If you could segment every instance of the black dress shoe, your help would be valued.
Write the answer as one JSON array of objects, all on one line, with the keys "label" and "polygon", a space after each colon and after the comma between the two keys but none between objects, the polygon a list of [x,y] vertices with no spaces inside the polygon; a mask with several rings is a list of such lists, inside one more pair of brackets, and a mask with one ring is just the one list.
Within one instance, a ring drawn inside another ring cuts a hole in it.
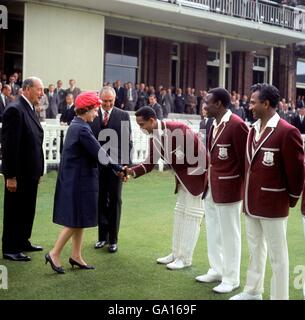
[{"label": "black dress shoe", "polygon": [[50,263],[52,269],[56,272],[60,274],[64,274],[65,272],[65,270],[60,266],[57,267],[54,263],[52,259],[49,254],[48,252],[45,256],[45,264]]},{"label": "black dress shoe", "polygon": [[76,261],[72,258],[70,256],[69,261],[69,262],[71,265],[73,269],[75,265],[79,267],[81,269],[91,270],[96,268],[93,266],[87,265],[83,265]]},{"label": "black dress shoe", "polygon": [[3,258],[8,260],[17,261],[31,261],[31,257],[30,257],[26,255],[21,252],[19,253],[13,254],[3,253]]},{"label": "black dress shoe", "polygon": [[107,241],[103,241],[105,240],[101,241],[98,241],[95,245],[95,249],[99,249],[104,247],[107,243]]},{"label": "black dress shoe", "polygon": [[43,247],[36,245],[32,245],[32,244],[30,245],[25,248],[24,247],[24,251],[28,252],[43,251]]},{"label": "black dress shoe", "polygon": [[115,253],[118,249],[118,248],[117,244],[110,244],[108,248],[108,251],[111,253]]}]

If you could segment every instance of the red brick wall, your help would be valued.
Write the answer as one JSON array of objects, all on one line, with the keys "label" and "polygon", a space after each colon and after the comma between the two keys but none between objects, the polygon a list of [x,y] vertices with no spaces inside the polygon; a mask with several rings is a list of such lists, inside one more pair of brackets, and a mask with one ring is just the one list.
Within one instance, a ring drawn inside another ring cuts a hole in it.
[{"label": "red brick wall", "polygon": [[253,78],[253,67],[254,55],[250,52],[241,52],[232,52],[232,91],[234,90],[242,95],[245,94],[250,95],[250,88],[252,84]]},{"label": "red brick wall", "polygon": [[274,62],[273,79],[273,83],[279,90],[282,97],[291,100],[295,101],[296,97],[296,64],[295,45],[290,45],[285,48],[274,48]]}]

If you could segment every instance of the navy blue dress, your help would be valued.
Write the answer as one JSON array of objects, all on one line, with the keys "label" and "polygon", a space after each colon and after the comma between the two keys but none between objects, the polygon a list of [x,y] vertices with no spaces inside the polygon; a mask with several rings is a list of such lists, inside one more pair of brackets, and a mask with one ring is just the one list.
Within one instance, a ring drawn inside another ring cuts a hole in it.
[{"label": "navy blue dress", "polygon": [[[98,165],[97,167],[98,158],[102,161],[109,160],[106,153],[94,136],[89,125],[80,118],[76,116],[68,128],[61,159],[57,180],[54,199],[53,222],[67,227],[80,228],[92,227],[97,226],[98,212],[98,193],[99,189],[98,172]],[[108,164],[116,171],[120,171],[122,167],[118,165]]]}]

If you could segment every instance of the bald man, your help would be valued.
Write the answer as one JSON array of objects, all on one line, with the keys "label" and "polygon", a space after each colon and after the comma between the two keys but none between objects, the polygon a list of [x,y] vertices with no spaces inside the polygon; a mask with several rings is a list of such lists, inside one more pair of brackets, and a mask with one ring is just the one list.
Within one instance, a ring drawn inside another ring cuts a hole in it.
[{"label": "bald man", "polygon": [[31,77],[23,81],[23,94],[17,97],[10,105],[6,107],[3,115],[2,134],[2,168],[5,179],[2,249],[4,259],[16,261],[29,261],[32,259],[22,252],[41,251],[42,247],[31,244],[30,240],[35,213],[36,201],[38,185],[40,178],[43,174],[44,164],[44,159],[42,146],[43,138],[43,130],[36,115],[35,108],[43,94],[43,83],[39,78]]}]

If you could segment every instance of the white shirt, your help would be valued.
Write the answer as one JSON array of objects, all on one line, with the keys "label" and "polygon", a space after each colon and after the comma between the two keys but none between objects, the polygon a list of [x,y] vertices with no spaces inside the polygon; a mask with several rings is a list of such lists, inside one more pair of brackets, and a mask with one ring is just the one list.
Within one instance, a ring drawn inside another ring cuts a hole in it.
[{"label": "white shirt", "polygon": [[280,121],[280,115],[279,117],[278,113],[275,113],[268,121],[264,129],[261,133],[260,131],[261,127],[261,119],[257,120],[253,125],[253,127],[255,130],[255,141],[258,141],[261,137],[267,127],[275,128],[277,126],[279,119]]},{"label": "white shirt", "polygon": [[218,125],[216,119],[214,119],[213,124],[213,138],[214,140],[216,136],[219,128],[223,122],[227,122],[229,121],[232,114],[233,113],[229,110],[227,110],[225,114],[223,116],[221,120]]},{"label": "white shirt", "polygon": [[33,106],[27,98],[22,94],[22,96],[26,101],[31,108],[33,112],[34,111],[34,107]]},{"label": "white shirt", "polygon": [[133,101],[132,92],[132,88],[131,88],[129,89],[128,90],[128,99],[129,101]]},{"label": "white shirt", "polygon": [[[100,108],[102,115],[103,120],[104,118],[105,110],[102,108]],[[110,117],[111,113],[113,109],[112,107],[108,112],[108,120]]]}]

